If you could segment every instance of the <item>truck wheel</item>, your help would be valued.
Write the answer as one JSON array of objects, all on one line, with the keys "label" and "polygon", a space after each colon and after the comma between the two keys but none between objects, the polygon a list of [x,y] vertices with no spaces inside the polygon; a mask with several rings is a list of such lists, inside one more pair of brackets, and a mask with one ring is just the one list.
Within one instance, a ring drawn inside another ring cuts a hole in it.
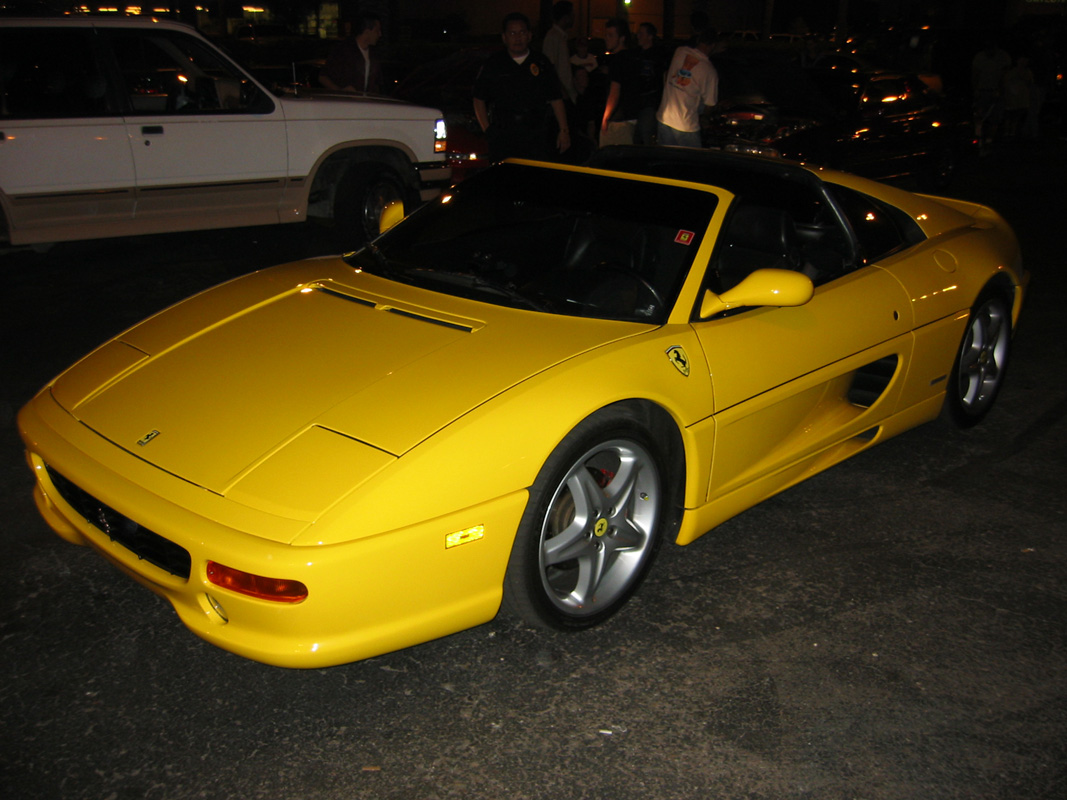
[{"label": "truck wheel", "polygon": [[351,166],[341,180],[336,193],[334,205],[334,223],[345,246],[358,247],[378,236],[380,218],[385,207],[396,200],[405,204],[406,196],[404,184],[396,172],[384,165],[375,163],[359,163]]}]

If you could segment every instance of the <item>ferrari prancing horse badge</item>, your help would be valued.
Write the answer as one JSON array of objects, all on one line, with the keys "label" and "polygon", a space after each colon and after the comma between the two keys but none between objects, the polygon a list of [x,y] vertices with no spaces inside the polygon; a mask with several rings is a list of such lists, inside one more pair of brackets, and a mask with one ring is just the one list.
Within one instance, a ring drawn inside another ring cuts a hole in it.
[{"label": "ferrari prancing horse badge", "polygon": [[683,376],[688,377],[690,373],[690,365],[688,356],[683,347],[679,346],[673,346],[666,351],[667,357],[674,366]]}]

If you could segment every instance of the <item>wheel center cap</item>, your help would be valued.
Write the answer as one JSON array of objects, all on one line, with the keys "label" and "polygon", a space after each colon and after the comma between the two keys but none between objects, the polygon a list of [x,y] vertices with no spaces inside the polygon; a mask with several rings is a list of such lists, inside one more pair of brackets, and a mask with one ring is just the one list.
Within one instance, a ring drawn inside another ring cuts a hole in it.
[{"label": "wheel center cap", "polygon": [[598,538],[602,538],[607,533],[609,524],[607,519],[603,518],[599,518],[595,524],[593,531],[594,535]]}]

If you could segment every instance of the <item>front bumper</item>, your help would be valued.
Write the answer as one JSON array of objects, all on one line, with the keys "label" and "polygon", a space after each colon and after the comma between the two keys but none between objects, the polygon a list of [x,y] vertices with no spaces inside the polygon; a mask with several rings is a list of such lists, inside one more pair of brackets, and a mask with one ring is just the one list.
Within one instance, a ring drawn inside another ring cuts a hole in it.
[{"label": "front bumper", "polygon": [[[156,469],[97,436],[65,412],[45,390],[19,413],[19,426],[37,482],[33,495],[44,519],[65,540],[91,546],[128,575],[171,602],[184,624],[207,641],[245,657],[277,666],[315,668],[359,660],[453,633],[490,620],[499,608],[505,568],[528,493],[521,491],[408,528],[327,546],[291,546],[254,535],[258,524],[271,525],[275,531],[297,525],[238,505]],[[63,476],[94,499],[188,553],[187,578],[137,553],[119,536],[110,536],[99,520],[90,521],[58,491],[48,469]],[[302,581],[310,590],[304,602],[291,604],[253,598],[214,585],[207,577],[208,560],[255,574]],[[484,534],[452,547],[445,546],[448,535],[481,525]]]}]

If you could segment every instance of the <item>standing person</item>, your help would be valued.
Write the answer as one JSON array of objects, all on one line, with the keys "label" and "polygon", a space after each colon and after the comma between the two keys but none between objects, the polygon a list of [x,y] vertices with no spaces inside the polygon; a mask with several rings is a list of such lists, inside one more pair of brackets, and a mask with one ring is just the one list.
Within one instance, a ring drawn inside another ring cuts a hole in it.
[{"label": "standing person", "polygon": [[576,99],[576,91],[573,80],[573,72],[570,62],[570,49],[568,43],[568,32],[573,24],[573,3],[568,0],[561,0],[553,5],[552,12],[554,24],[544,37],[542,51],[554,67],[559,78],[565,97],[573,104]]},{"label": "standing person", "polygon": [[1004,115],[1005,137],[1010,139],[1021,137],[1023,128],[1030,105],[1034,82],[1034,76],[1031,70],[1029,57],[1020,55],[1017,58],[1014,66],[1005,72],[1002,85]]},{"label": "standing person", "polygon": [[971,78],[974,108],[975,137],[980,141],[980,152],[984,153],[995,137],[1002,116],[1001,94],[1002,82],[1005,74],[1012,64],[1010,56],[991,38],[983,49],[974,56],[971,67]]},{"label": "standing person", "polygon": [[552,64],[543,55],[530,52],[531,31],[529,20],[525,15],[515,12],[504,17],[502,36],[506,49],[487,58],[475,80],[473,91],[474,112],[482,129],[487,135],[491,160],[495,161],[510,157],[546,159],[553,155],[548,141],[551,134],[550,118],[554,118],[558,131],[555,142],[556,153],[564,153],[570,146],[570,136],[560,84]]},{"label": "standing person", "polygon": [[608,91],[601,123],[600,146],[634,143],[634,134],[639,108],[640,65],[637,54],[626,47],[629,31],[627,23],[620,19],[609,19],[605,27],[605,42],[608,53],[607,59]]},{"label": "standing person", "polygon": [[349,33],[331,50],[318,81],[327,89],[356,93],[380,93],[382,89],[381,67],[379,61],[372,56],[371,49],[382,37],[381,19],[376,13],[364,12],[357,15],[354,21],[344,23]]},{"label": "standing person", "polygon": [[580,35],[575,41],[575,51],[570,60],[572,67],[581,67],[591,73],[598,69],[598,61],[596,55],[590,52],[588,38]]},{"label": "standing person", "polygon": [[657,116],[658,123],[657,132],[659,144],[692,147],[701,147],[701,140],[699,115],[703,108],[716,105],[718,97],[718,75],[709,58],[717,39],[714,31],[707,29],[698,33],[693,46],[682,46],[677,49],[669,66],[661,104]]},{"label": "standing person", "polygon": [[644,22],[637,29],[638,89],[638,112],[633,140],[636,145],[654,145],[657,123],[656,116],[662,97],[666,66],[666,55],[663,47],[657,40],[657,29],[652,23]]}]

